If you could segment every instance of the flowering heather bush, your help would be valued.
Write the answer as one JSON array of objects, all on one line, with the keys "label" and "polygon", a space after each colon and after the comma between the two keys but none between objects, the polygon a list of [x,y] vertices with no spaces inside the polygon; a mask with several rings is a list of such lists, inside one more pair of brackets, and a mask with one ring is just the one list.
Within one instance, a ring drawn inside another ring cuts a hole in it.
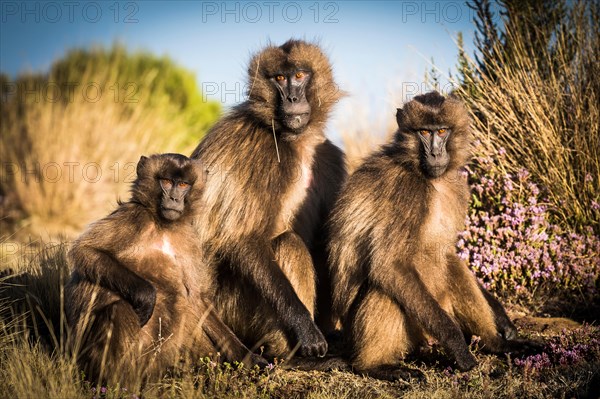
[{"label": "flowering heather bush", "polygon": [[520,359],[518,358],[514,360],[515,365],[522,367],[529,373],[534,373],[555,366],[572,366],[584,361],[596,360],[600,358],[600,330],[596,327],[585,323],[582,327],[571,331],[564,330],[560,335],[552,338],[546,345],[543,352]]},{"label": "flowering heather bush", "polygon": [[482,156],[476,158],[473,166],[467,169],[472,193],[471,213],[467,216],[466,229],[460,236],[457,244],[459,255],[468,262],[485,287],[499,294],[521,300],[532,299],[535,293],[569,294],[578,293],[584,301],[593,298],[598,292],[598,279],[600,272],[600,238],[589,228],[584,235],[568,231],[553,223],[543,191],[531,179],[527,170],[523,169],[516,174],[504,173],[500,166],[506,153],[501,148],[494,158]]}]

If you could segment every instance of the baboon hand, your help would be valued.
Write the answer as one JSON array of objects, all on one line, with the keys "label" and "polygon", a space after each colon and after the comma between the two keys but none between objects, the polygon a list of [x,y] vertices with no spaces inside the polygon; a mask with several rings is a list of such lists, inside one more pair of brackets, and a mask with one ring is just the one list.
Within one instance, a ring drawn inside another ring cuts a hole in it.
[{"label": "baboon hand", "polygon": [[517,330],[514,324],[507,318],[503,318],[497,321],[499,334],[506,340],[513,340],[517,339],[518,335]]},{"label": "baboon hand", "polygon": [[460,371],[468,371],[475,367],[478,363],[474,355],[467,351],[467,352],[460,356],[456,356],[456,362]]},{"label": "baboon hand", "polygon": [[269,362],[261,356],[256,354],[252,353],[250,357],[250,364],[251,366],[256,365],[258,365],[260,369],[266,369],[269,364]]},{"label": "baboon hand", "polygon": [[510,341],[510,340],[514,340],[517,338],[518,334],[516,328],[511,325],[506,328],[500,331],[503,337],[503,338]]},{"label": "baboon hand", "polygon": [[324,336],[312,320],[311,323],[304,328],[301,328],[298,332],[299,351],[300,356],[307,357],[323,357],[326,355],[328,348],[327,342]]},{"label": "baboon hand", "polygon": [[139,319],[140,327],[143,327],[149,320],[152,316],[156,301],[156,289],[150,284],[148,284],[147,288],[141,289],[137,292],[135,294],[131,303],[133,308]]}]

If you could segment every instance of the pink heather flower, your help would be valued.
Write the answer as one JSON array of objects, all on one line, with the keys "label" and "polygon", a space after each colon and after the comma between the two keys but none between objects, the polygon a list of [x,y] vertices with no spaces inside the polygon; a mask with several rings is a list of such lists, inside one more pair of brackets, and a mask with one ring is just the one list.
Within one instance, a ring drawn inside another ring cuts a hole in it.
[{"label": "pink heather flower", "polygon": [[523,168],[518,171],[517,175],[519,179],[520,180],[524,180],[529,177],[529,173],[527,169],[526,169]]}]

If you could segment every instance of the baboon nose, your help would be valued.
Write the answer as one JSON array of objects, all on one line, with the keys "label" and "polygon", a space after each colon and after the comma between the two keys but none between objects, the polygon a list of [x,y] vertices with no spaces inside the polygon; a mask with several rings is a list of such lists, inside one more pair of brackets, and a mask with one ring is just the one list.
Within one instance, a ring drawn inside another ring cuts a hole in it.
[{"label": "baboon nose", "polygon": [[443,155],[443,151],[442,148],[436,147],[435,146],[431,152],[431,155],[435,158],[441,157]]},{"label": "baboon nose", "polygon": [[294,103],[298,102],[298,97],[294,96],[289,96],[288,99],[290,102]]}]

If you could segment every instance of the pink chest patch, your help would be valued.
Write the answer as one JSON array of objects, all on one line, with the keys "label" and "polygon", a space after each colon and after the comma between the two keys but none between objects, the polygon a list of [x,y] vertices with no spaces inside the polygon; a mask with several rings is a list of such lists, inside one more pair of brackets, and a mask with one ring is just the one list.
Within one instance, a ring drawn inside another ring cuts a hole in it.
[{"label": "pink chest patch", "polygon": [[154,243],[153,248],[161,252],[165,255],[172,258],[175,258],[175,252],[171,244],[167,238],[168,237],[163,237],[163,238],[162,242]]},{"label": "pink chest patch", "polygon": [[312,172],[310,168],[307,165],[303,164],[302,167],[302,177],[304,185],[304,188],[309,188],[311,184],[312,180]]}]

